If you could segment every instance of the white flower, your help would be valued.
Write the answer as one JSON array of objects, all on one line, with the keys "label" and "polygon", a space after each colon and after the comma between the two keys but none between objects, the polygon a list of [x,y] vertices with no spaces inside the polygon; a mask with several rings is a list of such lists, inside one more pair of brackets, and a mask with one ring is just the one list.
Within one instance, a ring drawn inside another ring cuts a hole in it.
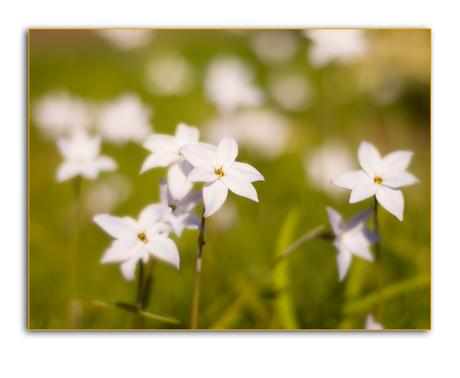
[{"label": "white flower", "polygon": [[186,181],[187,174],[194,168],[190,164],[180,152],[180,148],[188,144],[198,144],[207,149],[212,150],[216,147],[202,143],[198,143],[199,137],[199,130],[195,127],[191,127],[182,123],[177,126],[175,136],[159,134],[154,134],[149,136],[143,145],[143,147],[148,149],[153,152],[146,160],[142,166],[141,173],[153,168],[170,166],[168,173],[168,179],[169,189],[173,198],[180,201],[190,190],[193,184]]},{"label": "white flower", "polygon": [[61,182],[78,175],[94,180],[98,177],[99,171],[112,171],[117,169],[117,163],[111,157],[105,156],[99,156],[101,140],[100,136],[90,137],[84,132],[80,131],[74,134],[72,139],[60,138],[57,141],[58,148],[65,161],[59,167],[57,173],[57,180]]},{"label": "white flower", "polygon": [[185,157],[195,168],[191,171],[187,177],[187,181],[192,182],[205,182],[203,190],[204,209],[205,207],[204,217],[208,217],[216,212],[223,204],[227,197],[229,189],[236,194],[258,202],[257,192],[251,182],[258,181],[264,181],[264,177],[253,167],[248,164],[235,162],[238,152],[238,146],[235,140],[229,137],[225,137],[220,142],[217,147],[216,151],[206,150],[196,145],[186,145],[179,150]]},{"label": "white flower", "polygon": [[79,130],[87,130],[93,121],[94,115],[92,106],[87,102],[76,96],[71,96],[67,91],[61,91],[40,98],[33,103],[32,110],[32,119],[43,132],[45,136],[52,137],[57,137],[71,134]]},{"label": "white flower", "polygon": [[162,204],[171,208],[172,212],[165,217],[165,221],[169,222],[173,228],[175,233],[180,237],[184,229],[184,228],[199,229],[201,224],[199,216],[195,212],[191,211],[202,201],[202,195],[201,191],[191,191],[180,200],[174,199],[171,194],[166,181],[162,178],[160,178],[160,199]]},{"label": "white flower", "polygon": [[338,251],[337,258],[339,273],[339,278],[341,282],[346,275],[350,265],[353,254],[369,261],[373,261],[373,257],[369,249],[370,245],[376,242],[379,238],[377,234],[365,226],[365,224],[374,210],[369,209],[359,213],[354,216],[345,224],[340,214],[332,208],[327,207],[330,221],[333,231],[336,237],[333,243]]},{"label": "white flower", "polygon": [[164,223],[163,218],[171,213],[171,208],[165,206],[161,204],[154,204],[146,207],[141,213],[137,221],[130,217],[125,217],[121,218],[105,214],[96,215],[93,219],[103,230],[116,239],[105,253],[101,261],[103,263],[120,262],[123,275],[128,280],[133,280],[137,263],[141,258],[144,263],[148,262],[150,254],[159,259],[171,264],[179,270],[180,257],[176,244],[168,237],[169,233],[172,229],[170,225]]},{"label": "white flower", "polygon": [[253,74],[241,61],[236,58],[219,58],[212,61],[208,69],[207,75],[205,80],[206,94],[210,101],[217,104],[220,112],[225,117],[231,116],[238,107],[248,107],[260,105],[263,101],[263,95],[260,89],[252,84]]},{"label": "white flower", "polygon": [[366,320],[365,329],[375,329],[373,330],[379,329],[383,329],[383,326],[379,323],[375,322],[374,318],[373,318],[372,314],[368,314]]},{"label": "white flower", "polygon": [[352,58],[363,55],[366,52],[367,48],[366,40],[364,38],[364,32],[361,30],[305,30],[304,35],[313,41],[313,45],[309,51],[309,62],[315,67],[320,68],[332,61],[337,61],[341,63],[348,63]]},{"label": "white flower", "polygon": [[131,140],[140,144],[153,131],[150,122],[153,112],[150,107],[144,106],[139,96],[134,93],[125,93],[113,101],[103,106],[100,115],[99,120],[97,124],[97,128],[105,140],[119,144],[124,144]]},{"label": "white flower", "polygon": [[399,151],[388,154],[382,159],[376,148],[370,143],[363,141],[360,146],[358,152],[358,158],[360,165],[363,170],[344,173],[330,183],[339,187],[352,190],[349,202],[354,203],[358,202],[375,195],[378,202],[388,211],[402,221],[403,219],[404,199],[402,193],[398,188],[404,186],[415,184],[421,182],[411,174],[405,171],[411,159],[413,153],[408,151]]}]

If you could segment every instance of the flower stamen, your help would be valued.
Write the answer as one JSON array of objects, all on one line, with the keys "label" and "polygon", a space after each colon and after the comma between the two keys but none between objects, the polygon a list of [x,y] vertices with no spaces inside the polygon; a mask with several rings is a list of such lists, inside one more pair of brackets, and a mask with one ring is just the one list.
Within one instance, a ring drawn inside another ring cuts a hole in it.
[{"label": "flower stamen", "polygon": [[379,185],[382,183],[382,179],[378,177],[375,177],[374,182]]},{"label": "flower stamen", "polygon": [[222,168],[218,169],[218,170],[216,169],[215,171],[216,175],[220,177],[223,177],[224,175],[223,170],[222,172]]},{"label": "flower stamen", "polygon": [[144,233],[140,233],[142,234],[138,234],[138,237],[144,244],[147,243],[148,240],[147,239]]}]

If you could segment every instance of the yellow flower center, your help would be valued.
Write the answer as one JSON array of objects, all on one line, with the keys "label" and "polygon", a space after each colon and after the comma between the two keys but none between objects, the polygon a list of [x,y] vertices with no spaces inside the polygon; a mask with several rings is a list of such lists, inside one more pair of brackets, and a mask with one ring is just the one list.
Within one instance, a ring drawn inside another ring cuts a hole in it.
[{"label": "yellow flower center", "polygon": [[176,210],[176,206],[174,205],[169,205],[169,206],[173,211]]},{"label": "yellow flower center", "polygon": [[378,177],[375,177],[374,182],[379,185],[382,183],[382,179]]},{"label": "yellow flower center", "polygon": [[143,243],[147,243],[148,240],[147,239],[144,233],[142,233],[138,235],[138,237]]},{"label": "yellow flower center", "polygon": [[222,168],[221,168],[217,170],[215,170],[216,175],[220,177],[223,177],[224,175],[223,170],[222,172]]}]

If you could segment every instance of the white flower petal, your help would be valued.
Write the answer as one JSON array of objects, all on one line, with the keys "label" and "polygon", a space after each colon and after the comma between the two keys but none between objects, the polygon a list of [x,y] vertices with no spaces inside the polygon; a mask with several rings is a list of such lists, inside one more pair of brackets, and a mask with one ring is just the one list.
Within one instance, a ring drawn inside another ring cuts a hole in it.
[{"label": "white flower petal", "polygon": [[168,185],[166,180],[165,179],[161,177],[160,180],[160,188],[159,192],[160,198],[160,202],[165,206],[170,206],[172,198],[171,197],[168,189]]},{"label": "white flower petal", "polygon": [[67,160],[71,160],[72,158],[71,149],[71,145],[70,141],[64,138],[58,138],[57,143],[57,144],[59,151],[63,157]]},{"label": "white flower petal", "polygon": [[404,200],[402,192],[398,189],[392,189],[388,187],[382,186],[382,188],[376,193],[376,197],[378,201],[382,206],[384,208],[389,212],[397,217],[401,221],[403,220]]},{"label": "white flower petal", "polygon": [[259,171],[252,166],[246,163],[234,162],[233,165],[226,171],[229,172],[234,170],[245,176],[245,178],[251,182],[260,181],[265,181],[263,176],[261,175]]},{"label": "white flower petal", "polygon": [[369,178],[363,170],[358,171],[346,172],[342,174],[338,177],[332,180],[331,183],[332,184],[338,187],[351,190],[355,187],[357,183],[364,180],[368,180]]},{"label": "white flower petal", "polygon": [[373,329],[371,330],[383,329],[383,327],[380,323],[376,322],[371,314],[368,314],[366,320],[365,330],[366,329]]},{"label": "white flower petal", "polygon": [[199,130],[195,127],[188,126],[182,123],[180,123],[177,127],[175,135],[176,139],[176,146],[181,147],[188,144],[194,144],[198,143],[199,137]]},{"label": "white flower petal", "polygon": [[366,210],[359,213],[355,215],[348,221],[344,227],[344,231],[350,232],[356,229],[363,228],[365,224],[369,219],[369,218],[373,212],[373,208],[370,208]]},{"label": "white flower petal", "polygon": [[149,136],[143,145],[143,147],[153,152],[160,152],[158,151],[167,152],[176,152],[177,150],[174,142],[175,140],[174,136],[159,134],[154,134]]},{"label": "white flower petal", "polygon": [[344,248],[340,248],[337,254],[337,259],[339,274],[339,280],[342,281],[345,277],[348,271],[352,259],[352,255],[349,251]]},{"label": "white flower petal", "polygon": [[241,174],[236,171],[233,171],[231,176],[229,175],[224,175],[221,180],[229,190],[238,195],[245,197],[254,201],[259,202],[256,190],[252,184]]},{"label": "white flower petal", "polygon": [[141,256],[137,255],[124,262],[120,265],[122,273],[127,280],[132,282],[135,278],[135,272],[137,263],[139,260]]},{"label": "white flower petal", "polygon": [[156,236],[148,240],[144,247],[155,257],[173,265],[178,269],[180,264],[180,257],[179,252],[176,245],[172,239],[165,237],[160,236]]},{"label": "white flower petal", "polygon": [[363,141],[360,146],[358,152],[358,158],[360,165],[367,175],[373,180],[376,176],[379,178],[383,171],[382,164],[382,160],[380,155],[377,149],[371,144],[367,142]]},{"label": "white flower petal", "polygon": [[102,155],[102,156],[97,157],[92,164],[96,166],[99,171],[111,171],[115,170],[119,167],[118,166],[116,162],[113,158],[106,156]]},{"label": "white flower petal", "polygon": [[376,243],[380,238],[378,234],[374,231],[366,227],[364,227],[362,231],[364,234],[369,243],[372,244]]},{"label": "white flower petal", "polygon": [[349,201],[349,203],[355,203],[361,201],[374,195],[381,189],[381,185],[376,184],[374,181],[368,178],[368,179],[358,182],[352,190]]},{"label": "white flower petal", "polygon": [[120,262],[126,261],[130,259],[134,256],[138,255],[139,251],[143,248],[143,243],[138,239],[132,239],[128,240],[114,240],[111,246],[106,251],[101,259],[101,263],[105,263]]},{"label": "white flower petal", "polygon": [[186,217],[187,218],[188,214],[186,213],[178,213],[174,212],[168,217],[168,221],[171,225],[175,234],[179,237],[181,237],[182,232],[186,225],[185,222]]},{"label": "white flower petal", "polygon": [[98,166],[93,163],[95,162],[88,162],[88,163],[81,165],[81,175],[86,178],[90,180],[94,180],[98,178],[99,172]]},{"label": "white flower petal", "polygon": [[385,156],[382,160],[383,172],[394,171],[405,171],[409,164],[413,155],[413,152],[407,151],[396,151]]},{"label": "white flower petal", "polygon": [[343,220],[340,214],[335,210],[327,206],[327,210],[332,228],[335,235],[339,236],[343,230],[344,224]]},{"label": "white flower petal", "polygon": [[393,188],[398,188],[404,186],[420,183],[420,181],[414,176],[411,173],[403,171],[388,171],[383,174],[381,178],[382,178],[382,185],[384,185]]},{"label": "white flower petal", "polygon": [[202,167],[197,167],[193,169],[187,177],[187,181],[191,183],[198,182],[213,182],[218,179],[218,177],[216,173],[214,168],[210,166],[200,166]]},{"label": "white flower petal", "polygon": [[195,229],[199,229],[201,226],[201,220],[197,213],[193,212],[190,212],[184,221],[185,225],[186,228]]},{"label": "white flower petal", "polygon": [[152,238],[161,234],[165,236],[168,236],[171,231],[173,231],[173,227],[169,224],[165,222],[171,218],[172,214],[172,212],[164,217],[166,219],[163,221],[159,221],[149,224],[144,231],[147,239],[149,242],[151,237]]},{"label": "white flower petal", "polygon": [[165,151],[167,152],[160,151],[162,152],[156,152],[150,155],[145,161],[141,169],[140,174],[152,168],[161,167],[165,167],[181,158],[177,152],[173,152]]},{"label": "white flower petal", "polygon": [[171,213],[172,209],[169,207],[159,203],[157,204],[153,204],[146,207],[141,213],[138,220],[139,226],[144,230],[151,225]]},{"label": "white flower petal", "polygon": [[137,239],[138,224],[133,218],[129,217],[123,217],[123,218],[112,216],[108,214],[101,214],[94,216],[93,221],[99,225],[103,230],[111,236],[117,239],[126,240]]},{"label": "white flower petal", "polygon": [[346,232],[342,237],[342,245],[346,247],[351,253],[355,255],[363,258],[369,261],[373,261],[373,257],[371,253],[369,248],[370,244],[364,233],[360,230],[352,233]]},{"label": "white flower petal", "polygon": [[174,201],[178,201],[182,199],[192,188],[193,184],[187,181],[187,177],[193,169],[193,167],[187,160],[181,159],[173,164],[172,163],[168,170],[168,185],[170,194]]},{"label": "white flower petal", "polygon": [[200,204],[203,199],[203,196],[201,191],[193,190],[188,193],[176,206],[176,210],[182,212],[188,212],[190,211]]},{"label": "white flower petal", "polygon": [[238,147],[237,142],[233,139],[229,137],[224,137],[219,143],[216,150],[216,168],[221,168],[225,173],[231,166],[235,161],[238,154]]},{"label": "white flower petal", "polygon": [[228,194],[228,188],[219,180],[217,180],[212,183],[205,183],[203,187],[203,196],[205,212],[204,213],[204,217],[208,217],[213,214],[222,206],[226,199]]},{"label": "white flower petal", "polygon": [[57,171],[56,178],[58,182],[62,182],[80,174],[81,174],[81,165],[68,161],[64,161],[59,167]]},{"label": "white flower petal", "polygon": [[191,165],[195,167],[208,166],[213,166],[211,157],[209,151],[197,145],[190,145],[183,146],[180,150],[180,152],[187,160]]}]

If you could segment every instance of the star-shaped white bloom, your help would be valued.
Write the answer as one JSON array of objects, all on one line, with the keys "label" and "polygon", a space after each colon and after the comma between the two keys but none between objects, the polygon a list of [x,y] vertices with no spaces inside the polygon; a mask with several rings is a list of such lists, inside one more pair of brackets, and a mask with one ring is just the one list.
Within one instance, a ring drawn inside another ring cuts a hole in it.
[{"label": "star-shaped white bloom", "polygon": [[162,204],[171,208],[172,210],[170,214],[165,217],[165,221],[169,222],[173,228],[175,233],[180,237],[184,229],[185,228],[196,229],[200,228],[201,223],[198,215],[192,211],[202,200],[202,195],[201,191],[191,191],[180,200],[175,200],[172,196],[168,187],[167,181],[160,177],[160,198]]},{"label": "star-shaped white bloom", "polygon": [[358,152],[358,159],[362,170],[358,171],[344,173],[330,183],[339,187],[352,190],[349,202],[354,203],[358,202],[375,195],[378,202],[388,211],[402,221],[403,219],[404,199],[402,193],[398,188],[404,186],[415,184],[421,182],[411,174],[405,171],[410,162],[413,153],[408,151],[399,151],[388,154],[382,159],[376,148],[370,143],[363,141],[360,146]]},{"label": "star-shaped white bloom", "polygon": [[205,207],[204,217],[208,217],[216,212],[223,204],[227,197],[229,189],[236,194],[258,202],[257,192],[251,182],[260,181],[264,181],[264,177],[253,167],[248,164],[237,162],[235,160],[238,154],[238,146],[236,141],[229,137],[225,137],[220,142],[215,151],[206,150],[197,145],[186,145],[179,150],[185,157],[195,168],[191,171],[187,177],[187,181],[192,183],[197,182],[204,182],[203,191],[204,209]]},{"label": "star-shaped white bloom", "polygon": [[371,329],[375,330],[380,329],[384,329],[382,325],[374,320],[372,314],[368,314],[366,320],[365,329]]},{"label": "star-shaped white bloom", "polygon": [[173,265],[179,270],[180,257],[176,244],[168,236],[170,231],[172,231],[172,227],[164,222],[164,218],[171,213],[171,208],[160,204],[154,204],[146,207],[141,213],[137,221],[130,217],[125,217],[121,218],[105,214],[96,215],[93,219],[103,230],[116,239],[105,253],[101,261],[103,263],[120,262],[123,275],[128,280],[134,280],[134,276],[137,263],[141,258],[144,263],[148,262],[150,254],[155,257]]},{"label": "star-shaped white bloom", "polygon": [[100,171],[112,171],[117,169],[117,163],[111,157],[105,156],[99,156],[101,140],[100,136],[90,137],[83,131],[79,131],[74,134],[72,139],[60,138],[57,141],[58,148],[65,161],[59,167],[57,173],[57,181],[62,182],[75,176],[80,175],[89,179],[93,180],[97,178]]},{"label": "star-shaped white bloom", "polygon": [[212,150],[216,148],[211,145],[203,143],[198,143],[199,137],[199,130],[195,127],[191,127],[182,123],[177,126],[175,136],[160,134],[154,134],[149,136],[143,146],[153,152],[146,160],[142,166],[141,173],[153,168],[170,166],[168,173],[168,179],[169,189],[173,198],[177,200],[181,199],[190,191],[193,184],[185,180],[187,176],[193,168],[190,164],[180,152],[180,148],[188,144],[198,144],[204,148]]},{"label": "star-shaped white bloom", "polygon": [[341,282],[346,275],[350,265],[353,254],[369,261],[373,261],[373,257],[369,249],[370,245],[376,242],[379,238],[377,234],[365,226],[373,210],[369,209],[359,213],[354,216],[345,224],[340,214],[332,208],[327,207],[330,221],[333,231],[336,237],[333,243],[338,250],[337,259],[339,271],[339,278]]}]

